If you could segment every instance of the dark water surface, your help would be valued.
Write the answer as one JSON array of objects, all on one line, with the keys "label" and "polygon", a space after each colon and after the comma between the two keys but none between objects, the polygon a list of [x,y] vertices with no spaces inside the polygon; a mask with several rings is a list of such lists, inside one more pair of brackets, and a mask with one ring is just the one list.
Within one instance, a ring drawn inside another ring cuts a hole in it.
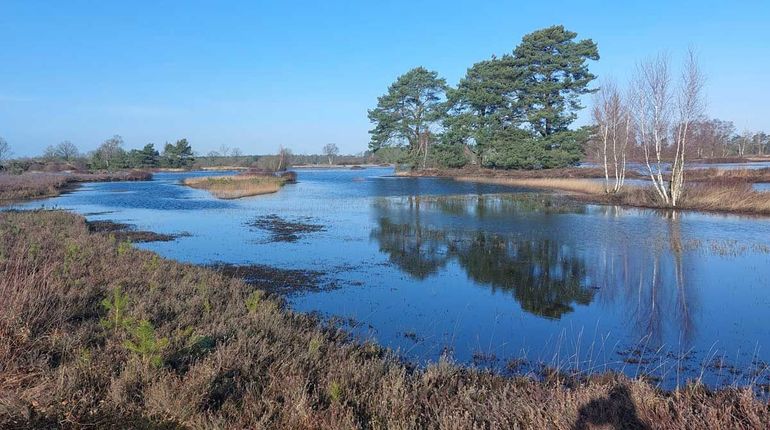
[{"label": "dark water surface", "polygon": [[[541,363],[564,370],[601,371],[612,369],[632,375],[648,375],[668,389],[689,378],[701,378],[710,385],[769,383],[764,362],[770,362],[770,219],[691,213],[676,214],[573,203],[559,197],[520,189],[428,178],[411,179],[390,177],[388,169],[299,171],[299,183],[287,186],[277,194],[231,201],[213,200],[207,192],[178,185],[181,178],[205,173],[160,173],[151,182],[93,183],[60,197],[15,206],[19,208],[58,207],[86,214],[89,219],[110,219],[160,233],[191,233],[172,242],[138,245],[174,259],[196,263],[265,264],[283,268],[325,271],[331,288],[289,295],[288,301],[295,309],[343,318],[354,333],[398,350],[406,359],[421,363],[436,361],[444,354],[459,362],[517,372],[536,371]],[[277,242],[275,232],[259,227],[275,219],[315,226]]]}]

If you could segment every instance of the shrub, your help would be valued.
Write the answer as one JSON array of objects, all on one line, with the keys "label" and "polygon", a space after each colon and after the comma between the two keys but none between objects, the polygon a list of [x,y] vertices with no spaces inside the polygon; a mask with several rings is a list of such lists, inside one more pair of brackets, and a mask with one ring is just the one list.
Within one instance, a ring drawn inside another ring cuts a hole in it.
[{"label": "shrub", "polygon": [[333,381],[330,385],[328,390],[328,394],[331,401],[335,403],[341,403],[343,396],[343,390],[341,384],[337,381]]},{"label": "shrub", "polygon": [[125,348],[141,357],[142,361],[155,367],[161,367],[163,364],[162,353],[164,349],[169,343],[168,339],[159,337],[155,334],[155,329],[151,323],[147,320],[142,320],[138,324],[133,326],[130,330],[131,339],[124,342]]},{"label": "shrub", "polygon": [[246,300],[245,304],[247,309],[251,314],[256,312],[261,301],[264,295],[264,292],[260,290],[255,290],[250,294]]},{"label": "shrub", "polygon": [[131,326],[132,320],[126,315],[126,311],[129,301],[127,294],[123,293],[120,287],[116,287],[112,291],[110,296],[102,300],[101,303],[102,307],[109,312],[107,316],[101,320],[101,324],[104,328],[115,331],[123,329],[127,329]]}]

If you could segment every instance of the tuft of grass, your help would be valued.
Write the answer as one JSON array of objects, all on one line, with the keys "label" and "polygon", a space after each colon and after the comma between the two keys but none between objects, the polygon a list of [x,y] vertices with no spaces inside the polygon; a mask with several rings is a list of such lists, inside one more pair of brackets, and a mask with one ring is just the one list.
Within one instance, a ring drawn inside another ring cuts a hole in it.
[{"label": "tuft of grass", "polygon": [[244,197],[275,193],[288,181],[284,178],[271,175],[267,176],[237,175],[233,176],[207,177],[187,178],[183,180],[183,184],[193,188],[206,190],[216,197],[222,199],[236,199]]}]

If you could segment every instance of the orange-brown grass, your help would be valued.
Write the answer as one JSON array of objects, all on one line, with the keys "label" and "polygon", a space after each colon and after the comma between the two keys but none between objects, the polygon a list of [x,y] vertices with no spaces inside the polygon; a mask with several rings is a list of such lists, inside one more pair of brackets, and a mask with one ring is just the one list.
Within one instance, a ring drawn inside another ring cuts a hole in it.
[{"label": "orange-brown grass", "polygon": [[[437,177],[447,177],[500,178],[529,179],[570,178],[581,179],[600,178],[604,178],[604,170],[601,168],[588,168],[570,167],[549,169],[531,170],[501,170],[473,167],[467,167],[459,169],[427,169],[408,171],[401,171],[396,173],[397,176],[402,176],[419,177],[424,176]],[[646,176],[630,170],[626,172],[626,177],[630,179],[644,179]]]},{"label": "orange-brown grass", "polygon": [[751,184],[721,185],[693,184],[686,189],[682,204],[683,208],[704,210],[770,215],[770,193],[753,190]]},{"label": "orange-brown grass", "polygon": [[194,188],[207,190],[216,197],[222,199],[234,199],[251,196],[273,193],[277,192],[287,181],[283,178],[272,176],[233,175],[235,176],[204,177],[188,178],[183,181],[184,185]]},{"label": "orange-brown grass", "polygon": [[604,185],[599,182],[586,179],[560,178],[524,178],[502,177],[458,177],[454,179],[459,181],[485,183],[505,185],[528,188],[554,190],[583,194],[604,194]]},{"label": "orange-brown grass", "polygon": [[747,183],[770,182],[770,168],[752,169],[726,169],[709,168],[705,169],[695,169],[687,170],[685,175],[687,180],[690,181],[717,183],[724,185],[739,183]]},{"label": "orange-brown grass", "polygon": [[284,309],[279,301],[262,293],[258,288],[201,267],[177,263],[87,231],[83,217],[61,212],[0,213],[0,428],[145,428],[396,429],[515,428],[554,429],[584,428],[595,424],[623,428],[769,428],[769,404],[756,398],[750,389],[727,388],[714,393],[696,384],[667,394],[644,382],[610,374],[585,378],[565,378],[555,374],[542,381],[521,377],[511,378],[441,362],[421,370],[410,369],[376,345],[351,342],[343,331],[321,327],[313,318]]},{"label": "orange-brown grass", "polygon": [[[453,178],[456,180],[472,182],[497,184],[528,188],[560,191],[572,194],[582,201],[649,208],[674,209],[669,205],[665,204],[652,187],[624,186],[618,194],[606,194],[603,183],[587,179],[559,178],[534,178],[530,179],[505,177],[466,176]],[[686,185],[685,192],[676,209],[762,215],[770,215],[770,193],[753,190],[751,184],[744,181],[735,182],[727,181],[721,183],[716,179],[709,182],[691,182]]]},{"label": "orange-brown grass", "polygon": [[0,174],[0,201],[16,201],[29,199],[51,197],[59,195],[62,190],[77,183],[88,182],[123,181],[148,180],[152,178],[152,173],[136,170],[129,170],[106,173],[56,173],[28,172],[20,175]]}]

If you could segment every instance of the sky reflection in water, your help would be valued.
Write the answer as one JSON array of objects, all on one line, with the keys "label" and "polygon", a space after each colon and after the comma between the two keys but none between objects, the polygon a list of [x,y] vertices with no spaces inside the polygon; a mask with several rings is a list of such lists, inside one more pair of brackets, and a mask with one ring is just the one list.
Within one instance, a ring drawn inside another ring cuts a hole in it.
[{"label": "sky reflection in water", "polygon": [[[515,362],[519,371],[534,370],[540,362],[566,369],[597,370],[614,369],[633,375],[645,373],[662,378],[663,386],[672,387],[685,378],[702,374],[709,385],[751,381],[754,362],[770,360],[770,328],[767,311],[770,300],[770,220],[693,213],[667,214],[651,211],[579,204],[554,196],[505,187],[456,182],[439,179],[409,179],[388,177],[386,168],[361,171],[300,171],[300,182],[272,195],[233,201],[213,200],[206,192],[180,186],[178,181],[191,173],[159,173],[152,182],[88,184],[76,192],[52,199],[19,205],[24,208],[61,207],[89,215],[89,219],[113,219],[162,233],[192,233],[173,242],[141,244],[170,258],[197,263],[268,264],[286,268],[324,270],[337,288],[289,296],[290,305],[301,311],[314,311],[351,321],[350,329],[363,338],[371,337],[398,350],[408,359],[425,364],[447,354],[461,362],[504,369]],[[311,220],[326,227],[290,243],[270,243],[270,232],[247,226],[257,217],[275,214],[287,220]],[[765,372],[758,381],[767,383]]]}]

